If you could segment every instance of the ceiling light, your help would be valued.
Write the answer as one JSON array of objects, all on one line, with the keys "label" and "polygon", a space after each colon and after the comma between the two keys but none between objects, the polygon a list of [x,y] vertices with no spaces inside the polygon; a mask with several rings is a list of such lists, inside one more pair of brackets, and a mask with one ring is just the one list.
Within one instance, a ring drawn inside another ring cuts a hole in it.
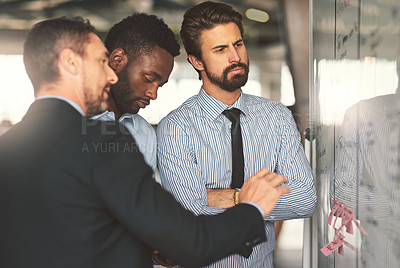
[{"label": "ceiling light", "polygon": [[246,16],[248,19],[260,22],[267,22],[269,19],[269,14],[266,12],[259,10],[251,8],[247,10],[246,11]]}]

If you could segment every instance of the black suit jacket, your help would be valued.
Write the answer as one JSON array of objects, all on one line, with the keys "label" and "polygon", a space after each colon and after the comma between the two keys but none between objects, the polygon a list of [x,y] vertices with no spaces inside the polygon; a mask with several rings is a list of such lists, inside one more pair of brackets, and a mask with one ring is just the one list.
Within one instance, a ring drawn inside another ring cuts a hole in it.
[{"label": "black suit jacket", "polygon": [[151,252],[154,248],[165,256],[185,266],[201,266],[230,254],[238,253],[244,255],[249,254],[252,246],[265,240],[263,220],[257,209],[249,205],[239,205],[218,216],[195,216],[181,207],[170,194],[164,191],[152,178],[152,170],[145,163],[128,131],[117,123],[93,121],[81,116],[74,108],[64,101],[56,99],[45,99],[34,102],[22,121],[0,137],[0,268],[35,267],[45,268],[74,267],[152,267]]}]

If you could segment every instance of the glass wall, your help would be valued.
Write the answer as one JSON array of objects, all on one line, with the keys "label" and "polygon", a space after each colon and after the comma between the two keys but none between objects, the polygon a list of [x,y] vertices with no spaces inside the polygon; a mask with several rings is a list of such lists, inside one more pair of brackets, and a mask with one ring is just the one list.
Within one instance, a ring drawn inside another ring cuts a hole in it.
[{"label": "glass wall", "polygon": [[312,220],[310,232],[311,240],[310,262],[312,267],[400,267],[400,94],[398,90],[399,80],[400,40],[400,0],[312,0],[310,17],[311,33],[311,76],[310,111],[311,115],[310,152],[315,173],[319,200],[318,209]]}]

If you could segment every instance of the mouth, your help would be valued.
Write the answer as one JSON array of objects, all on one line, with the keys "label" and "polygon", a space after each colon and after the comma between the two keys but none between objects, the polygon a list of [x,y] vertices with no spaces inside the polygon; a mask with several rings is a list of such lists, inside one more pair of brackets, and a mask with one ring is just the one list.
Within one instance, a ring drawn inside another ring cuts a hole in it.
[{"label": "mouth", "polygon": [[237,74],[241,73],[245,70],[241,67],[236,67],[232,69],[229,71],[229,73],[234,75]]},{"label": "mouth", "polygon": [[138,106],[143,109],[144,108],[150,104],[150,102],[145,100],[139,100],[138,102]]}]

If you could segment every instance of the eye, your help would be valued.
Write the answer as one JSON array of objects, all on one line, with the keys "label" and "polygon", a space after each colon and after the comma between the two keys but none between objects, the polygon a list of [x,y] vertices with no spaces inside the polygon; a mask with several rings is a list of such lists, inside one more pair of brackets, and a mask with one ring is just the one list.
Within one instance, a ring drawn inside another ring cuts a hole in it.
[{"label": "eye", "polygon": [[217,54],[219,52],[223,52],[225,48],[223,47],[216,50]]},{"label": "eye", "polygon": [[243,44],[242,42],[239,43],[238,44],[237,42],[236,47],[240,47],[244,45]]},{"label": "eye", "polygon": [[150,76],[145,75],[144,77],[144,81],[148,83],[150,83],[154,82],[154,78]]}]

